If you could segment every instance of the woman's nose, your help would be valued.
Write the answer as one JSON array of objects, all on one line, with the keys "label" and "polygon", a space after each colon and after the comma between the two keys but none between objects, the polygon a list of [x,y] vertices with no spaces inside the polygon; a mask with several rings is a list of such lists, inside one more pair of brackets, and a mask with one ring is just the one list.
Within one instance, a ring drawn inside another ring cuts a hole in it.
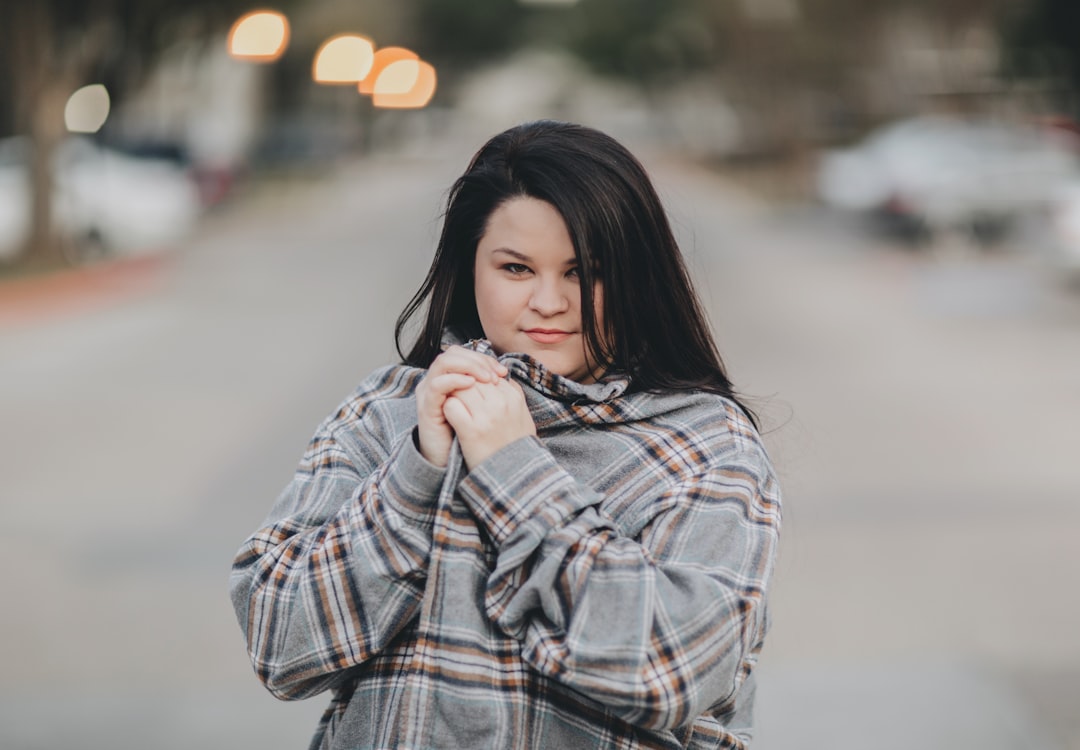
[{"label": "woman's nose", "polygon": [[530,306],[539,313],[548,316],[564,312],[569,308],[569,298],[559,283],[538,281],[533,290],[530,300]]}]

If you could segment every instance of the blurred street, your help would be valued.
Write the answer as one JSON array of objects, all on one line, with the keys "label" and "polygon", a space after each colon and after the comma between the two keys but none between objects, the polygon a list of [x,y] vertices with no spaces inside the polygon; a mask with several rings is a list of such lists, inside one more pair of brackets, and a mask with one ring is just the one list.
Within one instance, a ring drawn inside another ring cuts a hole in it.
[{"label": "blurred street", "polygon": [[[934,252],[914,253],[809,208],[780,210],[705,169],[642,152],[672,216],[734,380],[762,416],[785,491],[785,529],[773,601],[774,627],[760,667],[757,750],[1080,748],[1080,467],[1080,297],[1057,285],[1020,234],[989,254],[947,240]],[[252,673],[226,591],[231,557],[286,484],[314,428],[368,371],[394,359],[392,325],[431,262],[444,193],[480,140],[441,149],[346,163],[324,181],[297,180],[259,187],[205,221],[193,241],[164,259],[153,279],[113,301],[55,315],[0,321],[0,565],[6,571],[0,628],[0,748],[305,748],[325,699],[282,705],[265,692]]]}]

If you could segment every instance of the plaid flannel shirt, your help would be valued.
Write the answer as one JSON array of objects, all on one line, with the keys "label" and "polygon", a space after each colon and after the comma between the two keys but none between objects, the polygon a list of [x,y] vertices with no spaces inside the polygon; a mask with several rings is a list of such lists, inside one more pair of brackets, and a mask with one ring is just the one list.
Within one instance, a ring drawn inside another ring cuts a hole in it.
[{"label": "plaid flannel shirt", "polygon": [[[265,526],[249,538],[236,556],[231,581],[232,598],[256,672],[274,696],[301,699],[331,689],[334,695],[311,747],[334,748],[742,748],[750,737],[755,665],[768,624],[766,600],[781,523],[777,480],[758,435],[734,403],[708,393],[627,393],[628,378],[612,376],[586,386],[553,374],[525,354],[499,357],[524,389],[538,435],[513,442],[467,473],[457,448],[445,470],[426,462],[414,445],[415,389],[425,370],[393,365],[374,372],[316,432],[293,480],[278,499]],[[467,345],[495,356],[486,340]]]}]

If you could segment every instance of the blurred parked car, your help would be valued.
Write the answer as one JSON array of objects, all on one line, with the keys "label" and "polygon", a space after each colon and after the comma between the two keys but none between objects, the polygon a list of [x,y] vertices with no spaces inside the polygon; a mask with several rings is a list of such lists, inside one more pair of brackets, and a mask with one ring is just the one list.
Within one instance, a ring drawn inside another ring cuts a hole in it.
[{"label": "blurred parked car", "polygon": [[1056,264],[1064,271],[1067,281],[1080,287],[1080,178],[1064,186],[1057,194],[1053,203],[1050,226],[1053,257]]},{"label": "blurred parked car", "polygon": [[1077,161],[1069,140],[1051,130],[990,120],[924,116],[899,121],[876,131],[852,148],[828,152],[823,156],[818,177],[818,191],[825,204],[852,211],[867,212],[893,221],[925,238],[946,230],[970,232],[977,240],[987,242],[996,239],[1017,219],[1034,210],[1048,207],[1053,195],[1077,173]]},{"label": "blurred parked car", "polygon": [[[167,160],[133,157],[99,145],[86,138],[72,137],[61,143],[54,156],[53,218],[70,261],[81,261],[97,255],[136,255],[155,251],[181,237],[195,225],[200,212],[200,199],[197,187],[182,168]],[[17,137],[0,141],[0,259],[11,259],[21,250],[29,232],[31,201],[30,169],[31,143],[27,138]]]}]

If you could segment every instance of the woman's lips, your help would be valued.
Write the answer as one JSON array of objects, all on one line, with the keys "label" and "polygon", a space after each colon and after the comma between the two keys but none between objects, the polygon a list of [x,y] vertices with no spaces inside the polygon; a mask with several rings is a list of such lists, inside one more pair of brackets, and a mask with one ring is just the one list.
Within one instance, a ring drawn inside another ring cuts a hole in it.
[{"label": "woman's lips", "polygon": [[548,332],[536,330],[526,330],[525,332],[530,338],[539,343],[546,344],[554,344],[563,341],[573,335],[572,333],[561,331]]}]

